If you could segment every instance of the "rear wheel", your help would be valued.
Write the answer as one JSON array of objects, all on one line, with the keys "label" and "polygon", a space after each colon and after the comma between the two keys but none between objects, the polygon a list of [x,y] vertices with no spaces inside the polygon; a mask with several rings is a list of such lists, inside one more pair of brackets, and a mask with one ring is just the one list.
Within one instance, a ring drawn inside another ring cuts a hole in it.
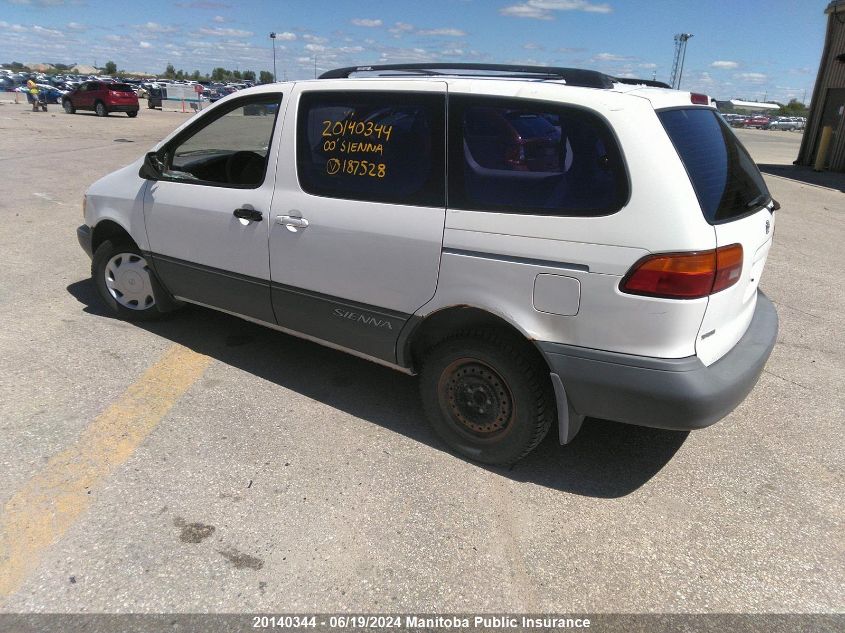
[{"label": "rear wheel", "polygon": [[472,459],[493,464],[510,464],[519,460],[536,447],[546,434],[555,416],[555,406],[547,368],[531,351],[527,343],[506,334],[493,331],[474,331],[461,334],[440,343],[430,350],[425,359],[421,370],[420,385],[424,408],[435,431],[451,448]]},{"label": "rear wheel", "polygon": [[128,111],[127,113],[128,117],[133,118],[137,116],[138,112],[139,111]]},{"label": "rear wheel", "polygon": [[108,110],[103,102],[98,101],[95,105],[95,110],[96,114],[100,117],[104,117],[108,115]]},{"label": "rear wheel", "polygon": [[99,294],[105,303],[116,316],[128,320],[152,320],[160,317],[164,314],[156,307],[154,275],[148,263],[137,247],[130,242],[106,240],[96,249],[92,262],[92,275]]},{"label": "rear wheel", "polygon": [[65,112],[69,114],[73,114],[75,113],[75,109],[70,99],[65,99],[63,102],[63,108]]}]

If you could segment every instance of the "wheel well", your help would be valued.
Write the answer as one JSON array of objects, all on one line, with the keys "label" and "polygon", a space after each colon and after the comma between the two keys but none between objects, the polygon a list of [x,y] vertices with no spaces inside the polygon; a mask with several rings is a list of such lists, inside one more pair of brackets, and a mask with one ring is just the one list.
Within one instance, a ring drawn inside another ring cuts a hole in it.
[{"label": "wheel well", "polygon": [[515,327],[504,319],[482,309],[466,306],[456,306],[437,311],[427,317],[410,332],[404,344],[400,346],[398,362],[402,365],[409,365],[413,369],[418,369],[427,350],[457,332],[465,330],[494,330],[506,333],[516,340],[523,342],[536,358],[546,366],[546,362],[536,345]]},{"label": "wheel well", "polygon": [[94,227],[92,238],[92,252],[96,252],[97,249],[105,240],[118,238],[123,239],[137,245],[126,230],[117,223],[110,220],[103,220]]}]

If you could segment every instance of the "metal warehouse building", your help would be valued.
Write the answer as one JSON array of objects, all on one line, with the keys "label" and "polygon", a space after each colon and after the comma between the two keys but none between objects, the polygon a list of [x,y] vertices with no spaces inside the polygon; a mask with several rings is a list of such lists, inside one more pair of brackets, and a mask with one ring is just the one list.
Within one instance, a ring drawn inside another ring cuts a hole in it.
[{"label": "metal warehouse building", "polygon": [[819,69],[812,97],[812,107],[796,163],[804,165],[818,165],[834,171],[845,172],[845,0],[833,0],[825,10],[828,20],[826,37]]}]

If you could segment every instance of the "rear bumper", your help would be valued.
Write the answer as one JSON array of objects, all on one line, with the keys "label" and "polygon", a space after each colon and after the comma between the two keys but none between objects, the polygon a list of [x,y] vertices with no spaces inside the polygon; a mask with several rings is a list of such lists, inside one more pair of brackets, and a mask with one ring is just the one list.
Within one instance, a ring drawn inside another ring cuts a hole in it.
[{"label": "rear bumper", "polygon": [[[779,320],[773,304],[762,292],[758,292],[755,313],[747,331],[733,349],[710,366],[706,366],[695,356],[678,359],[665,359],[628,355],[552,343],[538,343],[554,374],[558,374],[565,388],[565,398],[577,414],[644,426],[677,430],[691,430],[709,426],[727,415],[744,399],[755,385],[776,341]],[[558,409],[567,404],[558,402]]]},{"label": "rear bumper", "polygon": [[83,250],[88,254],[89,258],[93,258],[92,239],[92,228],[86,225],[82,225],[77,228],[77,235],[79,243]]},{"label": "rear bumper", "polygon": [[107,109],[111,112],[123,112],[138,111],[140,106],[136,104],[134,105],[112,104],[107,104]]}]

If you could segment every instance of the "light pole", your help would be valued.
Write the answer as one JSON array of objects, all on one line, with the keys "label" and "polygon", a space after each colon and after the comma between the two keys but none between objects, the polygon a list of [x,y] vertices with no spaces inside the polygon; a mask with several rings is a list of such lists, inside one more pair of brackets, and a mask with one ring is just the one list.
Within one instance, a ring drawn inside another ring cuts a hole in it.
[{"label": "light pole", "polygon": [[683,33],[680,37],[683,44],[682,52],[682,56],[680,64],[680,68],[678,78],[678,89],[680,89],[685,59],[686,50],[688,39],[694,36],[690,33]]},{"label": "light pole", "polygon": [[271,38],[273,49],[273,78],[274,84],[277,80],[276,73],[276,61],[275,40],[277,36],[276,32],[271,32],[269,36]]}]

